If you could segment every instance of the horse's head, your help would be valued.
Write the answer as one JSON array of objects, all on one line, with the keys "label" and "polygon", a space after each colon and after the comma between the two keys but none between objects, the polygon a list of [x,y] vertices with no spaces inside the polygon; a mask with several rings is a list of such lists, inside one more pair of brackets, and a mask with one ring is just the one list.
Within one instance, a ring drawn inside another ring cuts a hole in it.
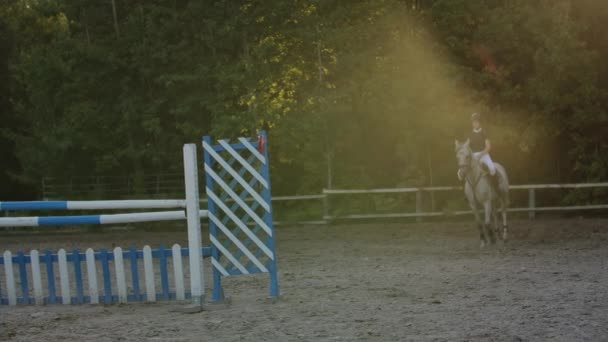
[{"label": "horse's head", "polygon": [[460,143],[457,139],[455,142],[455,149],[456,157],[460,171],[463,175],[470,168],[472,161],[472,151],[470,147],[470,143],[468,139],[465,143]]}]

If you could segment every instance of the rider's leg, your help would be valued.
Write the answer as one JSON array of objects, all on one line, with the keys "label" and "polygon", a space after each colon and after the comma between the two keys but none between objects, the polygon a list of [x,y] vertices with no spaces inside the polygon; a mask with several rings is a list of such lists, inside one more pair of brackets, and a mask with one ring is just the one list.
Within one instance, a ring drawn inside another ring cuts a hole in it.
[{"label": "rider's leg", "polygon": [[496,168],[489,154],[483,154],[485,155],[481,156],[480,160],[482,164],[486,166],[490,175],[491,182],[496,191],[500,191],[500,182],[499,180],[500,174],[496,172]]},{"label": "rider's leg", "polygon": [[487,168],[489,172],[492,176],[496,175],[496,168],[489,154],[486,153],[481,156],[480,160]]}]

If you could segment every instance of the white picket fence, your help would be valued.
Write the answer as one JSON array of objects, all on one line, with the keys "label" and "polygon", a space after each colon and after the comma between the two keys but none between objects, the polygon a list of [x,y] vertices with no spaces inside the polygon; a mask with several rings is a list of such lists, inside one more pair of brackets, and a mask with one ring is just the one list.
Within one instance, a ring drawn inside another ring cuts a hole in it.
[{"label": "white picket fence", "polygon": [[[142,250],[115,248],[111,252],[103,250],[96,252],[90,248],[83,253],[77,251],[71,252],[61,249],[55,254],[33,250],[27,255],[21,252],[16,255],[7,250],[2,254],[3,271],[4,289],[0,288],[0,298],[5,298],[3,304],[13,305],[22,304],[34,304],[41,305],[57,303],[68,304],[80,304],[84,303],[99,304],[122,303],[143,301],[152,302],[159,300],[185,300],[191,296],[191,290],[187,291],[182,258],[187,255],[188,250],[175,243],[170,249],[161,248],[154,250],[149,246],[144,246]],[[209,251],[202,251],[208,255]]]}]

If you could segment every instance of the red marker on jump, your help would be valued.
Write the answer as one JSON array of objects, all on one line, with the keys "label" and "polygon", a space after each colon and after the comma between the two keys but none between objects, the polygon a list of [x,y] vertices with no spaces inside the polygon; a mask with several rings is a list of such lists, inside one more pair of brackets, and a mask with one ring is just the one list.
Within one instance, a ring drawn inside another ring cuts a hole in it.
[{"label": "red marker on jump", "polygon": [[259,137],[258,135],[258,144],[257,148],[260,154],[263,154],[264,152],[264,137],[260,135]]}]

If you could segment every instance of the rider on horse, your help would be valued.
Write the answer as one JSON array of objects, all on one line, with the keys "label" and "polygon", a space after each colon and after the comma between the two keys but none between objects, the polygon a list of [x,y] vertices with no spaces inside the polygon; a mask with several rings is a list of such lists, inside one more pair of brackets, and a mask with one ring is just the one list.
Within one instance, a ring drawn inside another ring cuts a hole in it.
[{"label": "rider on horse", "polygon": [[[491,183],[498,192],[499,186],[499,173],[496,172],[496,168],[490,156],[491,144],[486,132],[481,125],[481,117],[479,113],[473,113],[471,116],[472,128],[473,128],[468,138],[473,155],[473,157],[480,161],[480,163],[486,167],[488,174],[489,172]],[[458,174],[459,179],[463,180],[464,177],[459,169]]]}]

